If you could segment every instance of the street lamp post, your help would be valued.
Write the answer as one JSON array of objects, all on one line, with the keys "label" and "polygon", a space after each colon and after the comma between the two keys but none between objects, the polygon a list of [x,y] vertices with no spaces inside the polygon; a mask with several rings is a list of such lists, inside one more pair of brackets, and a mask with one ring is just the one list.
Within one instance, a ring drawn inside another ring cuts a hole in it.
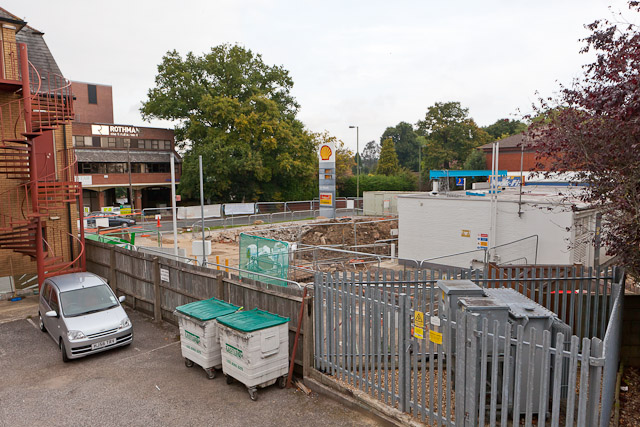
[{"label": "street lamp post", "polygon": [[359,181],[360,165],[359,144],[359,127],[357,126],[352,125],[348,127],[351,129],[355,128],[356,130],[357,139],[356,158],[357,163],[356,168],[357,187],[356,202],[357,204],[357,200],[359,197]]}]

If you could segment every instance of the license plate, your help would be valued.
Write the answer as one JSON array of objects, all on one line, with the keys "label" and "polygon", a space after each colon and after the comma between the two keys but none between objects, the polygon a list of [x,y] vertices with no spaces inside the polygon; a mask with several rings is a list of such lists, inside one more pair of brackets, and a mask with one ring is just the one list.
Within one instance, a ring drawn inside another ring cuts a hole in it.
[{"label": "license plate", "polygon": [[92,344],[91,349],[93,350],[105,347],[116,343],[116,339],[114,338],[108,340]]}]

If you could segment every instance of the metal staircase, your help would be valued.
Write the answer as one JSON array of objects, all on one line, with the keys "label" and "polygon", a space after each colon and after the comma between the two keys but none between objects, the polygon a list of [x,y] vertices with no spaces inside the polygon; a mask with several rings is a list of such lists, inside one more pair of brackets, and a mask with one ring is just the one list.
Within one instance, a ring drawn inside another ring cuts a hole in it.
[{"label": "metal staircase", "polygon": [[[15,185],[0,194],[0,249],[8,249],[28,256],[36,260],[39,287],[47,277],[85,270],[84,231],[82,225],[82,185],[74,180],[77,173],[77,161],[73,149],[54,150],[52,172],[47,173],[38,168],[38,137],[71,121],[73,117],[73,108],[70,82],[61,76],[49,74],[43,78],[28,60],[26,45],[18,43],[21,97],[0,106],[0,182],[16,181]],[[79,237],[74,230],[71,211],[77,211],[80,224]],[[66,225],[60,219],[65,211],[70,218]]]}]

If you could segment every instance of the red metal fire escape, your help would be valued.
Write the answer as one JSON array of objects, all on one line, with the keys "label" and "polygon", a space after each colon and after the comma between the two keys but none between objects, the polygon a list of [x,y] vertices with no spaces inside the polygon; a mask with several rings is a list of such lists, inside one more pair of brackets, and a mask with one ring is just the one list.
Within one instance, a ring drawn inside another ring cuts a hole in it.
[{"label": "red metal fire escape", "polygon": [[[15,181],[16,185],[0,194],[0,249],[9,249],[28,256],[36,260],[39,287],[47,277],[86,270],[84,241],[82,187],[75,179],[77,172],[77,161],[73,148],[59,150],[53,145],[54,153],[45,153],[44,158],[36,154],[39,150],[37,138],[71,121],[73,117],[73,108],[70,82],[58,75],[41,76],[28,59],[26,44],[19,43],[7,61],[7,54],[3,59],[15,67],[13,79],[21,81],[21,97],[0,106],[0,175]],[[79,230],[74,232],[75,219],[71,212],[78,212]],[[44,161],[52,163],[46,169],[37,163]],[[66,224],[61,219],[65,214],[70,218]],[[10,51],[5,45],[4,52]]]}]

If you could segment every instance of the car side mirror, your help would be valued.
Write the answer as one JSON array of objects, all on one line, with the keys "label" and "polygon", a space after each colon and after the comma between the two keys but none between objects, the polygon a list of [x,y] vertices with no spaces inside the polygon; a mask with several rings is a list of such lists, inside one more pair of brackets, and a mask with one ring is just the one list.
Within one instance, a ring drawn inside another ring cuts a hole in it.
[{"label": "car side mirror", "polygon": [[125,296],[123,295],[119,297],[119,302],[122,303],[125,301]]},{"label": "car side mirror", "polygon": [[52,310],[45,313],[46,318],[47,317],[54,318],[58,316],[57,312],[54,310]]}]

